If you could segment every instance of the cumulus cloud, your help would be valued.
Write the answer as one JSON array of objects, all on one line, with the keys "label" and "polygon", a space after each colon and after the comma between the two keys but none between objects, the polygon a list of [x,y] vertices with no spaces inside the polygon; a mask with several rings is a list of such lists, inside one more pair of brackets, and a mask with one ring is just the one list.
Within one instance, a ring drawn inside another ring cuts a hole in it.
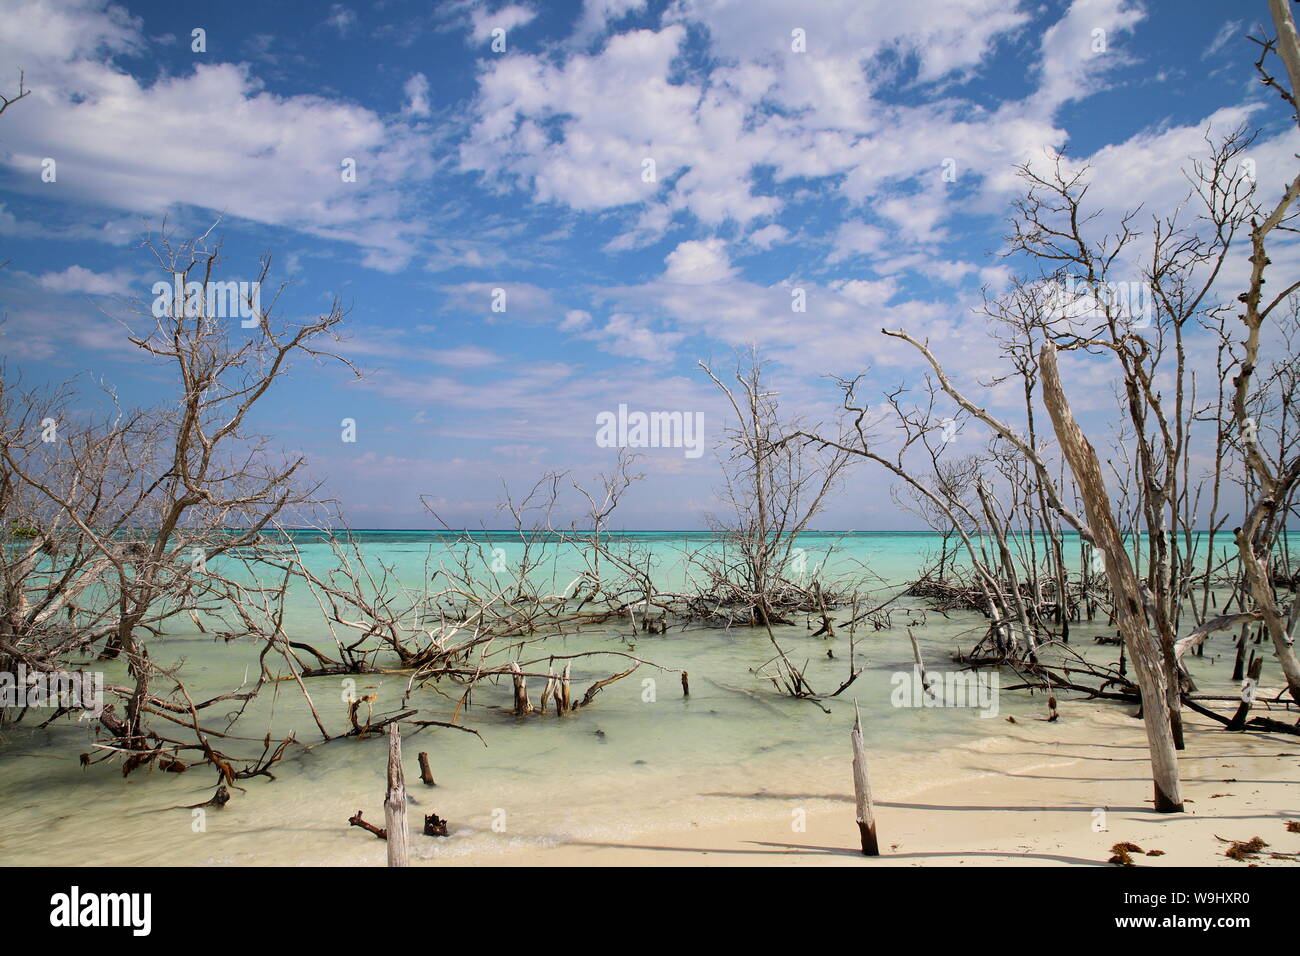
[{"label": "cumulus cloud", "polygon": [[626,356],[650,362],[665,363],[674,358],[674,349],[685,337],[685,333],[672,331],[656,331],[644,320],[625,313],[615,313],[609,317],[604,326],[583,336],[598,343],[601,348],[616,355]]},{"label": "cumulus cloud", "polygon": [[715,238],[706,240],[692,240],[681,243],[665,259],[666,266],[664,277],[666,282],[688,285],[709,285],[728,281],[736,276],[736,270],[731,266],[723,240]]},{"label": "cumulus cloud", "polygon": [[[604,247],[612,252],[641,248],[662,238],[684,215],[711,232],[778,216],[789,200],[779,188],[759,187],[761,170],[778,186],[796,179],[825,179],[854,205],[873,205],[894,243],[923,247],[944,241],[953,203],[940,172],[952,166],[968,203],[992,212],[1018,187],[1011,169],[1046,148],[1061,148],[1067,135],[1053,120],[1060,106],[1100,89],[1110,71],[1131,60],[1120,42],[1143,17],[1130,0],[1078,0],[1042,33],[1035,68],[1040,85],[1027,99],[988,106],[946,96],[944,84],[985,69],[999,42],[1017,33],[1030,19],[1016,0],[979,0],[958,6],[923,0],[905,5],[857,0],[792,8],[774,0],[742,5],[714,0],[683,0],[670,6],[658,28],[615,32],[598,52],[519,53],[486,61],[478,80],[471,133],[460,146],[460,165],[502,189],[527,191],[536,200],[587,213],[629,207],[636,218]],[[713,65],[707,69],[679,70],[697,54],[688,38],[701,29]],[[838,236],[835,262],[864,251],[866,232]],[[622,7],[588,5],[580,22],[604,23]],[[753,244],[762,248],[778,239],[780,226],[768,225]],[[899,81],[926,88],[902,101],[895,94]],[[911,56],[915,73],[900,79],[898,63]],[[1096,29],[1108,38],[1105,53],[1094,52]],[[791,49],[793,31],[803,31],[804,52]]]},{"label": "cumulus cloud", "polygon": [[882,251],[888,239],[888,234],[882,228],[857,220],[847,220],[841,223],[834,238],[834,242],[827,262],[837,263],[856,255],[873,255]]},{"label": "cumulus cloud", "polygon": [[[0,18],[0,62],[23,62],[30,76],[42,77],[25,107],[5,115],[7,148],[2,161],[34,186],[67,199],[156,216],[180,203],[361,246],[367,263],[378,268],[397,268],[409,260],[426,226],[402,217],[401,196],[405,182],[433,171],[427,139],[364,108],[312,95],[280,96],[266,91],[247,65],[199,62],[190,74],[145,81],[116,66],[113,56],[141,52],[150,45],[139,22],[117,9],[80,1],[52,8],[38,0],[26,0]],[[43,185],[37,176],[47,156],[57,161],[57,183]],[[341,167],[347,158],[356,161],[357,182],[345,182]]]},{"label": "cumulus cloud", "polygon": [[126,272],[98,273],[78,265],[72,265],[59,272],[49,272],[36,277],[36,281],[41,288],[60,294],[82,293],[96,295],[129,295],[132,291],[133,280],[131,276]]},{"label": "cumulus cloud", "polygon": [[477,45],[491,40],[494,29],[502,29],[508,35],[511,30],[526,25],[534,20],[537,12],[527,7],[517,4],[509,4],[491,12],[484,6],[474,10],[471,15],[470,40]]},{"label": "cumulus cloud", "polygon": [[1105,73],[1131,61],[1132,57],[1121,42],[1145,16],[1144,9],[1133,0],[1073,0],[1065,16],[1045,30],[1039,67],[1040,85],[1035,97],[1036,105],[1051,109],[1086,96],[1097,89]]},{"label": "cumulus cloud", "polygon": [[769,224],[750,233],[746,240],[758,249],[767,249],[787,241],[790,235],[788,230],[779,224]]},{"label": "cumulus cloud", "polygon": [[573,40],[578,43],[584,43],[601,34],[611,25],[616,23],[632,13],[644,10],[647,6],[648,0],[584,0],[582,10],[575,28]]}]

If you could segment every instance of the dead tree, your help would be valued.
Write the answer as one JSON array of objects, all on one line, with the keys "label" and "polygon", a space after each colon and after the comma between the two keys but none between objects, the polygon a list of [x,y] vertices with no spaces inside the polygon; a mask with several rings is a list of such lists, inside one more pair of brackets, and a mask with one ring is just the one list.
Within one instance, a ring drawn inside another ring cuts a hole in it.
[{"label": "dead tree", "polygon": [[1159,812],[1182,812],[1183,806],[1177,758],[1167,702],[1166,674],[1159,644],[1150,632],[1138,582],[1116,524],[1099,461],[1094,450],[1076,424],[1060,380],[1054,346],[1046,342],[1039,353],[1044,397],[1062,451],[1080,488],[1093,537],[1105,557],[1105,569],[1115,595],[1117,620],[1141,690],[1154,782],[1154,808]]},{"label": "dead tree", "polygon": [[792,568],[797,539],[819,512],[850,461],[847,454],[834,448],[821,455],[803,445],[782,440],[787,434],[799,431],[798,424],[781,421],[776,394],[764,382],[762,361],[753,352],[736,368],[736,389],[722,381],[704,362],[698,364],[727,399],[736,421],[727,433],[722,494],[729,511],[709,519],[720,540],[720,550],[700,556],[715,605],[728,608],[754,627],[788,623],[788,609],[819,610],[821,600],[792,578],[804,570],[807,558]]},{"label": "dead tree", "polygon": [[387,859],[389,867],[404,867],[409,865],[407,802],[404,774],[401,761],[401,738],[396,720],[388,726],[387,787],[385,801],[385,828],[387,843]]},{"label": "dead tree", "polygon": [[[1264,296],[1265,273],[1270,263],[1266,248],[1269,239],[1293,217],[1292,207],[1300,196],[1300,174],[1296,175],[1267,215],[1252,217],[1249,236],[1251,268],[1248,287],[1238,298],[1244,307],[1240,316],[1244,332],[1238,373],[1233,378],[1232,410],[1245,462],[1255,482],[1256,491],[1248,505],[1245,520],[1235,534],[1239,558],[1250,595],[1258,608],[1284,673],[1292,698],[1300,704],[1300,666],[1294,650],[1294,635],[1288,633],[1285,617],[1274,595],[1270,557],[1281,525],[1285,524],[1289,502],[1300,479],[1300,453],[1272,461],[1267,460],[1256,424],[1249,411],[1252,382],[1260,363],[1261,333],[1265,319],[1300,288],[1298,279],[1270,298]],[[1264,83],[1276,91],[1300,122],[1296,97],[1300,87],[1300,44],[1290,6],[1281,0],[1270,0],[1270,9],[1278,35],[1275,41],[1257,40],[1263,51],[1256,65]],[[1276,52],[1284,66],[1287,83],[1273,77],[1264,66],[1268,53]]]},{"label": "dead tree", "polygon": [[[188,752],[215,766],[227,783],[244,771],[212,743],[227,735],[202,724],[201,716],[223,701],[252,699],[262,681],[203,702],[191,700],[177,671],[155,665],[148,644],[171,619],[206,620],[218,633],[275,643],[287,584],[279,568],[267,579],[238,580],[222,571],[224,560],[254,566],[272,548],[264,532],[282,511],[311,504],[311,491],[296,481],[302,459],[276,460],[264,439],[245,428],[251,412],[295,359],[338,360],[327,345],[344,315],[336,303],[326,315],[291,324],[272,317],[279,293],[237,302],[227,287],[219,288],[220,245],[209,233],[177,245],[165,233],[144,242],[177,295],[165,294],[137,306],[138,315],[123,318],[129,340],[146,358],[175,373],[176,401],[145,410],[120,410],[109,393],[109,410],[99,422],[68,413],[73,385],[44,402],[34,395],[14,395],[6,384],[0,397],[0,461],[4,463],[0,511],[6,530],[23,525],[29,548],[4,550],[1,656],[40,669],[69,667],[87,654],[126,659],[129,683],[108,688],[124,708],[99,719],[101,757],[121,757],[125,772]],[[261,261],[251,288],[260,290],[270,271],[270,258]],[[223,313],[221,306],[249,312],[253,325]]]}]

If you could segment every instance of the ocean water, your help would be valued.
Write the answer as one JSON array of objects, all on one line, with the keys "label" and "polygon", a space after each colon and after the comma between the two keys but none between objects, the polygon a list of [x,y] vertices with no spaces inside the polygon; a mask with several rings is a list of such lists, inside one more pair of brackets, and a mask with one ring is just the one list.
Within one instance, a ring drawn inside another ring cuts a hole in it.
[{"label": "ocean water", "polygon": [[[858,629],[854,657],[863,672],[841,696],[816,703],[784,697],[758,673],[775,653],[764,630],[693,627],[661,635],[633,634],[626,624],[549,637],[519,651],[524,661],[588,651],[610,652],[573,662],[573,694],[579,698],[590,683],[626,668],[629,653],[651,662],[604,689],[589,707],[567,716],[513,717],[509,683],[480,685],[457,720],[480,736],[442,727],[405,732],[404,754],[414,827],[431,811],[450,821],[450,839],[413,838],[413,854],[422,861],[458,857],[490,862],[517,849],[570,842],[617,843],[637,834],[833,806],[851,788],[846,750],[855,701],[861,710],[873,770],[896,795],[972,773],[968,756],[1008,735],[1007,717],[1030,722],[1046,716],[1043,695],[1002,690],[983,707],[895,706],[912,670],[909,625],[931,672],[951,672],[953,651],[969,648],[985,631],[979,614],[925,612],[915,600],[903,599],[888,630]],[[242,781],[228,806],[197,814],[186,806],[209,799],[217,783],[215,771],[199,765],[180,775],[147,770],[124,777],[114,761],[83,769],[77,757],[95,742],[86,725],[66,720],[41,730],[26,722],[0,738],[0,864],[371,864],[383,861],[383,844],[346,822],[357,810],[382,825],[386,740],[322,739],[295,682],[268,687],[240,714],[235,702],[209,710],[205,723],[227,735],[213,741],[225,753],[259,754],[265,735],[298,739],[268,777]],[[809,534],[800,539],[809,572],[856,582],[881,601],[918,573],[939,550],[939,536],[922,533]],[[177,625],[150,645],[156,661],[176,667],[196,701],[231,689],[257,673],[259,647]],[[462,547],[448,536],[417,532],[361,532],[354,539],[369,561],[382,563],[402,586],[420,590],[463,557]],[[842,627],[835,638],[813,637],[814,624],[801,618],[775,635],[817,691],[826,695],[848,678],[850,640]],[[395,713],[408,689],[408,674],[308,679],[315,707],[332,733],[345,731],[348,694],[374,695],[374,714]],[[686,583],[693,572],[683,555],[717,545],[707,533],[636,533],[613,536],[612,546],[634,550],[667,590]],[[294,640],[330,645],[329,625],[309,592],[293,591],[283,630]],[[483,582],[521,559],[524,545],[509,534],[477,534],[472,558]],[[544,590],[562,591],[583,566],[580,557],[549,539],[530,546],[546,560],[533,579]],[[1205,690],[1230,692],[1231,640],[1219,634],[1190,668]],[[451,720],[459,690],[432,685],[411,691],[407,705],[426,719]],[[1101,621],[1072,627],[1072,646],[1086,654],[1112,660],[1119,649],[1093,643],[1093,635],[1114,633]],[[304,559],[321,572],[331,564],[326,539],[305,532],[295,537]],[[1064,719],[1085,722],[1110,705],[1073,702],[1061,694]],[[416,753],[427,751],[438,787],[426,788],[418,779]],[[1277,686],[1276,665],[1268,659],[1263,684]],[[690,697],[681,692],[680,669],[690,673]],[[120,665],[110,664],[107,682],[120,678]],[[529,688],[535,702],[543,683],[534,679]]]}]

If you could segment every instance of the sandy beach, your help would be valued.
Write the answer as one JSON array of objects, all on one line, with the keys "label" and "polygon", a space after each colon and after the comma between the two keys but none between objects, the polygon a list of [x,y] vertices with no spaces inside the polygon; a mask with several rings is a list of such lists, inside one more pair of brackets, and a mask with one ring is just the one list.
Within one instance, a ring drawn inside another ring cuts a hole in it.
[{"label": "sandy beach", "polygon": [[[1061,722],[1019,721],[994,743],[952,751],[964,775],[923,789],[895,789],[887,769],[875,788],[882,857],[867,860],[858,850],[847,749],[843,773],[816,792],[786,789],[775,779],[770,788],[749,794],[758,810],[744,822],[647,833],[619,842],[572,842],[486,857],[464,857],[440,862],[467,865],[737,866],[760,865],[817,866],[1107,866],[1115,842],[1135,842],[1145,853],[1132,855],[1135,866],[1247,866],[1224,855],[1227,840],[1263,839],[1269,845],[1252,863],[1262,866],[1294,866],[1296,861],[1271,858],[1270,853],[1300,854],[1300,833],[1287,832],[1286,820],[1300,818],[1300,748],[1274,736],[1228,733],[1189,713],[1187,747],[1180,759],[1187,805],[1184,814],[1160,815],[1150,810],[1151,786],[1144,732],[1122,707],[1067,706]],[[804,832],[794,831],[790,807],[813,800],[838,802],[838,809],[807,811]]]}]

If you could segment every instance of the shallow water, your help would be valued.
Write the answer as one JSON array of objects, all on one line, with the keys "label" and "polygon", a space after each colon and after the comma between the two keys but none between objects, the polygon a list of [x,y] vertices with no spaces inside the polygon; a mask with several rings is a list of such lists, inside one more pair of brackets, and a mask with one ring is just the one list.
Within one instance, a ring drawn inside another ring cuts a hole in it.
[{"label": "shallow water", "polygon": [[[678,674],[647,665],[603,690],[591,706],[567,717],[513,717],[509,686],[480,686],[460,720],[483,736],[436,727],[403,736],[414,827],[434,811],[451,822],[450,840],[413,839],[413,853],[426,858],[493,855],[516,847],[571,841],[616,842],[633,834],[744,818],[757,812],[754,793],[767,792],[809,811],[837,799],[848,784],[846,756],[854,700],[860,705],[873,767],[900,793],[972,772],[955,754],[977,750],[1005,733],[1007,716],[1033,721],[1046,713],[1042,695],[1002,691],[987,713],[972,707],[899,707],[890,702],[897,674],[910,675],[913,660],[904,625],[920,618],[902,610],[889,631],[859,630],[855,658],[866,670],[841,697],[817,704],[785,698],[754,673],[774,653],[764,632],[700,628],[629,640],[625,628],[554,637],[525,651],[525,658],[597,649],[628,653],[690,673],[691,696],[683,698]],[[344,864],[381,862],[383,844],[346,822],[357,809],[382,824],[386,742],[382,739],[321,741],[296,684],[264,690],[231,731],[245,740],[217,742],[226,752],[257,753],[266,732],[277,739],[292,731],[300,741],[273,770],[277,778],[245,781],[226,808],[201,815],[173,807],[206,801],[218,782],[206,766],[179,775],[144,770],[124,779],[113,762],[82,770],[76,757],[93,743],[85,725],[65,721],[46,730],[19,726],[0,741],[0,863],[169,864]],[[195,698],[229,689],[257,668],[257,648],[195,631],[174,633],[154,645],[155,659],[178,663]],[[833,540],[841,547],[832,567],[867,565],[889,582],[915,574],[939,540],[927,534],[807,536],[810,570]],[[803,621],[776,631],[782,645],[820,693],[829,693],[848,676],[849,637],[815,638]],[[930,615],[912,626],[930,671],[947,671],[955,647],[968,648],[984,629],[978,614]],[[390,563],[403,583],[418,587],[431,560],[429,537],[408,533],[362,535],[366,553]],[[1205,690],[1230,691],[1231,641],[1220,634],[1190,666]],[[334,733],[346,729],[345,681],[318,677],[308,684],[320,713]],[[297,593],[285,628],[291,638],[321,642],[328,636],[315,602]],[[407,685],[404,675],[357,677],[357,694],[376,694],[375,714],[394,712]],[[670,578],[680,549],[699,546],[703,536],[648,535],[634,543],[656,554]],[[578,697],[592,681],[625,669],[625,657],[575,661],[572,686]],[[410,699],[424,718],[449,719],[456,702],[426,688]],[[1092,635],[1113,630],[1083,625],[1072,628],[1073,646],[1110,660],[1119,649],[1094,645]],[[420,784],[415,754],[428,751],[438,788]],[[302,544],[308,560],[324,562],[326,548],[318,542]],[[571,571],[562,555],[552,574],[561,587]],[[1270,657],[1263,684],[1279,683]],[[512,560],[519,545],[495,540]],[[1108,706],[1078,703],[1074,712]],[[445,545],[434,544],[434,566]]]}]

